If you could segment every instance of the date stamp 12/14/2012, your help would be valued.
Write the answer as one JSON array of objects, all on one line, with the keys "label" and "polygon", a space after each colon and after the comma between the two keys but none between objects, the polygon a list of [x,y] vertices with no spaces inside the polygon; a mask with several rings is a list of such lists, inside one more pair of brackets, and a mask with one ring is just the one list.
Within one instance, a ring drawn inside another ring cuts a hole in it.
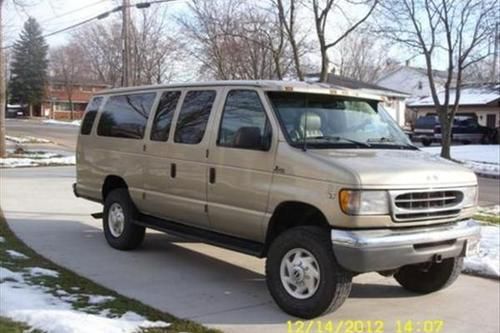
[{"label": "date stamp 12/14/2012", "polygon": [[444,330],[444,320],[435,319],[429,320],[414,320],[408,319],[406,320],[396,320],[390,323],[383,320],[333,320],[287,321],[287,333],[446,333]]}]

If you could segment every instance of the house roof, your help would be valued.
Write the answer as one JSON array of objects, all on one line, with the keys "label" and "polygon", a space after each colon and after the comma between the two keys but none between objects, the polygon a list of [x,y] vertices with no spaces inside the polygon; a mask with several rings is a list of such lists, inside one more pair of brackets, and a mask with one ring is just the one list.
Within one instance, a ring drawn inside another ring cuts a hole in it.
[{"label": "house roof", "polygon": [[[110,86],[111,85],[105,83],[87,79],[85,78],[74,78],[72,83],[73,85],[88,86],[98,87],[109,88]],[[48,78],[49,85],[50,84],[63,85],[67,82],[63,78],[54,76]]]},{"label": "house roof", "polygon": [[[374,84],[354,79],[339,75],[331,74],[331,72],[328,76],[328,83],[334,86],[343,87],[351,89],[370,91],[372,93],[381,94],[385,96],[391,96],[400,97],[404,98],[410,95],[393,89],[387,88]],[[319,80],[319,74],[307,74],[306,78],[311,81],[315,80]]]},{"label": "house roof", "polygon": [[[482,84],[466,84],[461,86],[459,105],[485,105],[500,101],[500,83],[484,83]],[[431,96],[414,99],[406,104],[410,107],[415,107],[434,106],[434,102]],[[454,102],[455,96],[455,91],[453,88],[450,92],[450,100]],[[438,97],[440,101],[444,101],[444,91],[438,92]]]},{"label": "house roof", "polygon": [[[389,71],[376,80],[379,82],[383,80],[397,72],[405,69],[413,71],[418,73],[426,77],[427,77],[427,69],[425,68],[410,66],[403,66],[403,65]],[[436,77],[440,79],[447,79],[448,73],[446,70],[433,70],[432,72],[434,77]]]}]

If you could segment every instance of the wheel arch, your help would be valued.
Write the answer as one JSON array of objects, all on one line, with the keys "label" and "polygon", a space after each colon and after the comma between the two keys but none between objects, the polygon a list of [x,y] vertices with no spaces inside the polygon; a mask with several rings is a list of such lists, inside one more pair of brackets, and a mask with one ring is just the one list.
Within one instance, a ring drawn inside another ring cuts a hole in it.
[{"label": "wheel arch", "polygon": [[101,192],[102,196],[102,201],[104,202],[105,201],[108,194],[113,190],[119,188],[124,188],[128,190],[128,186],[126,182],[122,177],[115,175],[108,175],[105,179],[103,183]]}]

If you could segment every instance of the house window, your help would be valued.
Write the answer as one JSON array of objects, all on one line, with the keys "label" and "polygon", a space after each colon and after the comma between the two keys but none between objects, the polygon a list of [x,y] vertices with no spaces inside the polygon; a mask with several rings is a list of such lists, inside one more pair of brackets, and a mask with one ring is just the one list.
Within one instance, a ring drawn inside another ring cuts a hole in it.
[{"label": "house window", "polygon": [[81,86],[80,89],[81,91],[86,92],[93,92],[93,91],[92,87],[88,86]]}]

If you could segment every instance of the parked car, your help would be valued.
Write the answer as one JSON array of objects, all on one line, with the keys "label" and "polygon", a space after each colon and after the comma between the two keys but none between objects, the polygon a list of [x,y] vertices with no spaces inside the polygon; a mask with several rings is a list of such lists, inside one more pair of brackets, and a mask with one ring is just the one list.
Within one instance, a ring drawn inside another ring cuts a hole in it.
[{"label": "parked car", "polygon": [[[485,126],[480,125],[475,117],[457,116],[454,120],[452,128],[452,141],[463,143],[463,144],[478,143],[484,144],[495,143],[497,135],[495,134],[497,133],[496,129],[491,129]],[[437,125],[434,129],[434,138],[439,141],[441,140],[441,126]]]},{"label": "parked car", "polygon": [[20,105],[15,105],[7,104],[6,109],[6,118],[14,118],[25,117],[26,115],[26,107],[24,107]]},{"label": "parked car", "polygon": [[121,250],[132,250],[143,242],[146,227],[228,248],[266,259],[266,278],[269,291],[278,305],[289,314],[303,318],[312,318],[340,307],[349,296],[353,276],[367,272],[378,272],[386,276],[393,275],[402,287],[417,293],[435,292],[452,284],[460,274],[465,256],[477,250],[480,228],[470,218],[475,213],[478,192],[476,176],[472,171],[457,164],[434,157],[413,146],[392,118],[380,107],[378,97],[340,89],[328,89],[321,85],[274,81],[219,81],[221,82],[123,88],[99,92],[90,102],[83,119],[77,145],[77,182],[72,186],[76,196],[103,204],[102,218],[105,238],[111,247]]},{"label": "parked car", "polygon": [[425,146],[430,146],[436,139],[434,135],[435,127],[439,125],[439,118],[435,115],[428,115],[426,116],[420,117],[416,120],[413,133],[412,139],[415,141],[420,141]]}]

